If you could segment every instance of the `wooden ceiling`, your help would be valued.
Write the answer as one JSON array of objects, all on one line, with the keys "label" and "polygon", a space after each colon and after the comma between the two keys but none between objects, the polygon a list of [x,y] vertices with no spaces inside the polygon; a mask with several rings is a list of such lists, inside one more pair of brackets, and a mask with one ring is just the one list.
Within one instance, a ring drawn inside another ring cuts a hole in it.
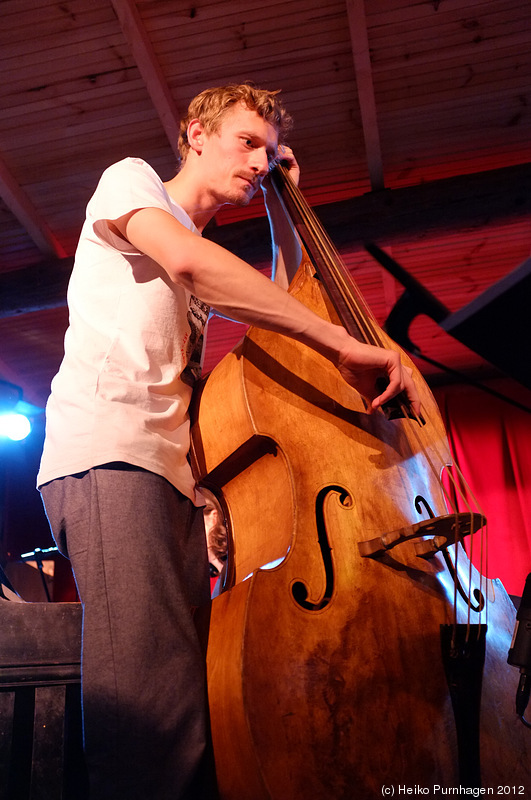
[{"label": "wooden ceiling", "polygon": [[[302,168],[301,188],[320,214],[378,320],[383,323],[402,292],[402,286],[367,253],[364,242],[375,241],[454,313],[527,259],[531,251],[531,9],[527,0],[288,0],[281,3],[252,0],[3,0],[0,33],[0,377],[22,387],[26,401],[43,406],[59,362],[66,323],[65,288],[87,202],[104,167],[127,155],[143,157],[167,180],[175,171],[178,122],[190,99],[206,86],[250,80],[263,87],[279,89],[296,122],[291,141]],[[225,209],[211,234],[264,269],[270,253],[260,198],[246,210]],[[409,330],[414,343],[429,357],[469,376],[483,378],[498,374],[495,369],[424,316],[418,316]],[[241,327],[215,320],[209,333],[206,366],[211,367],[242,334]],[[430,381],[440,379],[441,368],[418,361]],[[493,329],[502,323],[493,316]]]}]

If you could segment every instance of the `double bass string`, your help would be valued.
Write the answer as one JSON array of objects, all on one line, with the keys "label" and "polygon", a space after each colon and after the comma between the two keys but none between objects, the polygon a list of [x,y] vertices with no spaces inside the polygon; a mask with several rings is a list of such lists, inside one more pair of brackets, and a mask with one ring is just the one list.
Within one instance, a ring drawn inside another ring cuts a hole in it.
[{"label": "double bass string", "polygon": [[[319,278],[325,287],[340,319],[350,334],[366,343],[382,347],[384,345],[373,314],[344,264],[340,255],[319,220],[290,176],[287,169],[280,164],[272,172],[273,183],[283,200],[287,200],[289,214],[302,241],[312,259]],[[464,486],[480,514],[485,516],[455,460],[451,467],[457,471],[458,480],[448,468],[447,475],[455,495],[460,498],[470,514],[471,539],[468,576],[467,641],[469,637],[471,609],[473,538],[473,510],[462,487]],[[411,431],[433,474],[440,487],[450,509],[455,515],[459,514],[457,502],[451,498],[417,430],[412,426]],[[483,574],[483,561],[487,569],[487,531],[481,533],[480,567],[480,591],[487,593],[487,578]],[[459,553],[458,545],[463,543],[456,517],[455,532],[455,555],[453,567],[458,578]],[[457,624],[457,580],[454,580],[454,629]],[[402,415],[407,419],[412,412],[401,403]],[[442,464],[446,461],[432,444]],[[414,413],[413,417],[421,427],[421,419]],[[485,606],[486,622],[488,615],[488,602]]]},{"label": "double bass string", "polygon": [[348,320],[342,320],[349,333],[369,344],[382,347],[382,343],[373,326],[369,324],[373,316],[363,297],[342,265],[341,257],[318,219],[308,205],[302,194],[289,175],[285,167],[279,165],[272,173],[281,196],[284,190],[290,201],[290,214],[304,245],[313,259],[319,278],[326,288],[340,318],[344,316],[345,309],[352,320],[356,329],[348,325]]},{"label": "double bass string", "polygon": [[[412,427],[411,432],[418,442],[420,448],[422,448],[434,474],[437,478],[449,508],[457,517],[459,510],[458,501],[462,501],[463,505],[470,515],[470,543],[468,559],[468,585],[467,626],[470,627],[470,616],[472,608],[472,572],[474,547],[473,524],[474,507],[485,521],[480,537],[479,575],[480,579],[479,592],[488,598],[488,528],[487,519],[482,507],[473,492],[455,459],[447,466],[446,473],[450,485],[453,491],[453,497],[449,494],[442,479],[436,475],[435,467],[424,447],[416,429]],[[454,571],[458,575],[458,567],[459,551],[457,545],[461,544],[464,549],[464,539],[458,533],[458,527],[456,523]],[[457,584],[454,584],[454,618],[457,612]],[[445,462],[438,450],[435,441],[432,446],[441,463]],[[485,603],[485,624],[488,624],[488,603]],[[457,624],[456,617],[453,624]]]},{"label": "double bass string", "polygon": [[[451,497],[441,477],[437,475],[436,468],[417,431],[413,425],[410,431],[416,439],[419,446],[438,481],[449,508],[456,516],[456,530],[454,542],[455,548],[455,559],[453,564],[456,576],[458,573],[459,553],[458,544],[464,545],[463,539],[460,535],[457,523],[457,516],[459,512],[458,499],[462,501],[470,516],[470,527],[471,531],[470,540],[468,572],[467,637],[468,642],[471,621],[472,563],[474,546],[473,529],[473,508],[467,496],[468,494],[478,513],[486,520],[484,512],[455,460],[446,471],[449,482],[457,499]],[[480,576],[480,584],[479,589],[487,598],[488,594],[487,576],[488,572],[488,530],[486,521],[480,537],[480,567],[478,571]],[[454,581],[454,626],[457,625],[457,583]],[[431,443],[440,462],[445,463],[442,455],[438,452],[436,444]],[[485,603],[485,624],[488,624],[488,603]],[[457,478],[453,475],[452,469],[457,473]]]},{"label": "double bass string", "polygon": [[[485,514],[461,470],[455,460],[447,467],[446,472],[450,486],[453,490],[453,496],[450,495],[429,454],[419,434],[420,427],[420,419],[414,414],[419,425],[418,429],[412,426],[410,432],[416,440],[419,449],[424,455],[434,476],[440,487],[449,509],[455,516],[455,559],[453,563],[453,569],[458,577],[459,555],[459,543],[464,547],[464,539],[461,535],[458,523],[459,510],[458,503],[459,498],[470,515],[470,543],[468,563],[467,612],[467,631],[466,642],[469,638],[472,606],[472,562],[474,546],[473,527],[474,510],[468,498],[469,496],[477,511],[485,521],[484,530],[480,537],[480,554],[479,567],[480,583],[479,587],[480,595],[488,596],[488,532]],[[457,581],[454,580],[454,632],[457,625]],[[434,440],[431,445],[440,464],[445,464],[445,459],[439,450]],[[488,603],[485,603],[485,624],[488,624]],[[457,473],[457,478],[453,475],[452,469]]]}]

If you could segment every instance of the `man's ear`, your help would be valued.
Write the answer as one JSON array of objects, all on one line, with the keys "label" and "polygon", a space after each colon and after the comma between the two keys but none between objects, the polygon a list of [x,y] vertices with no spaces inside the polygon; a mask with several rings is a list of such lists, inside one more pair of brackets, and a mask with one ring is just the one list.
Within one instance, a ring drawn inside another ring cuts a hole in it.
[{"label": "man's ear", "polygon": [[204,141],[204,128],[199,119],[194,119],[189,122],[187,133],[187,137],[190,148],[194,150],[199,155],[201,154]]}]

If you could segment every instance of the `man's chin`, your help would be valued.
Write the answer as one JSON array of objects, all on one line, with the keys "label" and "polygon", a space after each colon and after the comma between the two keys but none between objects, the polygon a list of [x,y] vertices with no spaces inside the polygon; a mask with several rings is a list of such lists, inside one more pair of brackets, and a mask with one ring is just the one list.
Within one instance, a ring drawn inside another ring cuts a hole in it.
[{"label": "man's chin", "polygon": [[227,199],[226,199],[225,203],[238,207],[244,207],[248,206],[254,194],[250,195],[243,193],[242,194],[238,193]]}]

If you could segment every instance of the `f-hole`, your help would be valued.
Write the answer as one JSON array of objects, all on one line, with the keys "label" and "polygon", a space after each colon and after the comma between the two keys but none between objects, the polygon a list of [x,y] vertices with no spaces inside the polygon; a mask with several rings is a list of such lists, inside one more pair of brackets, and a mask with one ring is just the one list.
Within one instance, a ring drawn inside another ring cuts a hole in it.
[{"label": "f-hole", "polygon": [[310,592],[306,583],[302,580],[295,581],[292,586],[292,594],[297,604],[305,610],[314,611],[319,611],[327,606],[332,596],[334,588],[334,571],[331,554],[331,550],[325,522],[324,508],[327,497],[333,492],[338,493],[340,504],[345,508],[350,507],[352,500],[346,489],[337,485],[330,485],[322,489],[317,495],[315,514],[319,548],[325,575],[325,589],[322,599],[315,603],[308,600]]}]

